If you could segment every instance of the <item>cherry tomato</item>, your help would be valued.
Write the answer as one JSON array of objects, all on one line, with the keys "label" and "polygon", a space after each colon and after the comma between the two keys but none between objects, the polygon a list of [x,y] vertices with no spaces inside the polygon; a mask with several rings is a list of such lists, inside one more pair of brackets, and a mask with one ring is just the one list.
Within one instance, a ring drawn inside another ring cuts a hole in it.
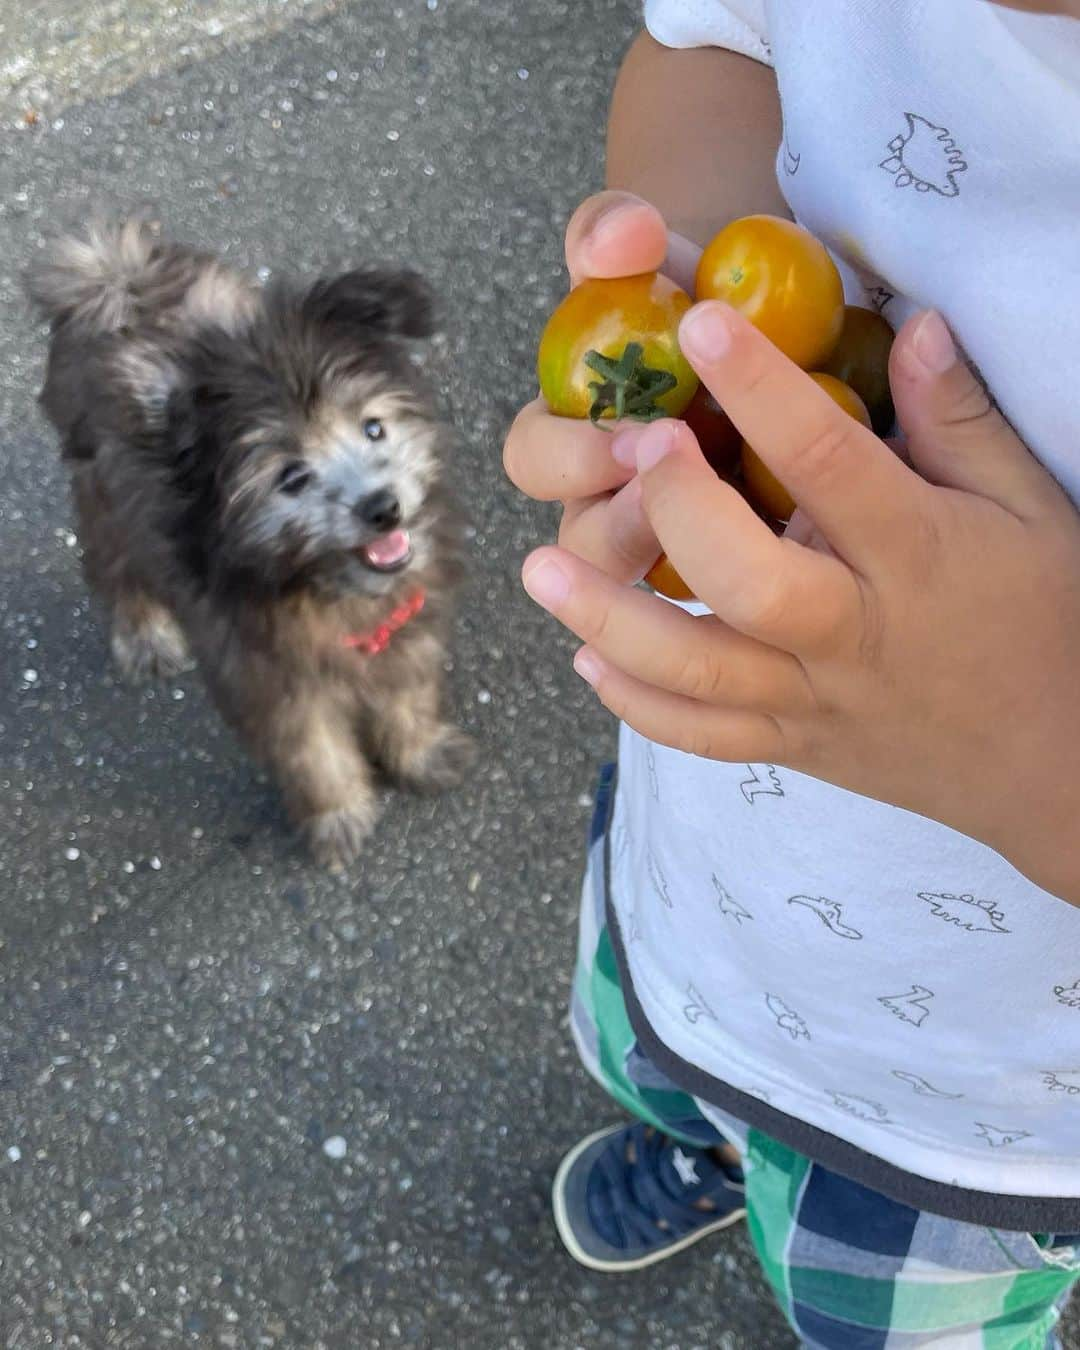
[{"label": "cherry tomato", "polygon": [[[772,519],[786,523],[794,512],[796,504],[786,489],[776,478],[755,451],[744,440],[742,448],[742,474],[747,497],[755,507]],[[809,376],[848,414],[867,428],[871,426],[870,415],[863,401],[855,391],[832,375],[821,373],[813,373]]]},{"label": "cherry tomato", "polygon": [[725,478],[731,478],[737,470],[742,439],[730,419],[706,386],[700,385],[682,417],[697,439],[704,457],[717,474]]},{"label": "cherry tomato", "polygon": [[804,369],[820,367],[829,357],[842,332],[844,304],[842,280],[827,250],[812,234],[789,220],[767,215],[754,215],[733,221],[712,240],[701,256],[696,275],[697,300],[720,299],[742,312],[773,344]]},{"label": "cherry tomato", "polygon": [[622,416],[647,421],[662,416],[678,416],[688,405],[698,386],[698,378],[678,347],[677,334],[679,321],[691,304],[688,294],[664,276],[651,273],[630,277],[586,280],[572,290],[551,315],[540,340],[537,369],[542,394],[554,414],[561,416],[598,419]]},{"label": "cherry tomato", "polygon": [[846,383],[858,393],[869,411],[874,432],[880,436],[888,435],[892,428],[895,418],[888,371],[889,356],[894,337],[893,329],[877,311],[855,306],[846,306],[844,314],[844,324],[840,339],[829,360],[822,365],[821,369]]},{"label": "cherry tomato", "polygon": [[657,592],[671,599],[678,600],[691,600],[695,598],[693,594],[669,560],[666,554],[661,555],[645,577],[645,581]]}]

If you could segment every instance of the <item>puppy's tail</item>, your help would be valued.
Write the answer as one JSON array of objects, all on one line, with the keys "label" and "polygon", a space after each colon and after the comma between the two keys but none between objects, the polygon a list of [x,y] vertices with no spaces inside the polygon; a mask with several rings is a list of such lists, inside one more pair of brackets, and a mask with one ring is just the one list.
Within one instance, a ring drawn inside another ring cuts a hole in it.
[{"label": "puppy's tail", "polygon": [[89,226],[84,237],[65,236],[53,241],[41,262],[31,270],[26,280],[30,298],[54,327],[69,322],[96,334],[112,332],[129,325],[157,286],[166,250],[147,220],[133,219],[121,222],[97,222]]}]

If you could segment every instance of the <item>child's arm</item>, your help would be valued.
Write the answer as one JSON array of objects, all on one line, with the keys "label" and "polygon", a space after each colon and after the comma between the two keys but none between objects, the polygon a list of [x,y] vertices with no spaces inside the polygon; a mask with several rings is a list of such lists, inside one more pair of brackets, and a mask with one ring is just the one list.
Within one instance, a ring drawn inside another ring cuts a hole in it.
[{"label": "child's arm", "polygon": [[726,221],[754,212],[790,215],[776,181],[775,165],[782,132],[780,106],[773,70],[740,54],[717,48],[669,49],[642,32],[629,51],[618,76],[609,117],[606,178],[609,187],[631,191],[657,206],[669,228],[702,247]]},{"label": "child's arm", "polygon": [[[770,68],[724,48],[668,49],[644,32],[632,45],[618,78],[609,121],[607,180],[612,190],[584,201],[567,227],[566,252],[570,278],[630,275],[662,267],[681,284],[691,286],[700,245],[731,218],[762,211],[788,214],[774,176],[782,126],[775,78]],[[506,440],[503,459],[510,479],[527,495],[564,504],[559,543],[621,580],[638,580],[654,562],[660,547],[643,513],[634,470],[612,458],[613,437],[588,422],[551,417],[541,399],[521,411]]]}]

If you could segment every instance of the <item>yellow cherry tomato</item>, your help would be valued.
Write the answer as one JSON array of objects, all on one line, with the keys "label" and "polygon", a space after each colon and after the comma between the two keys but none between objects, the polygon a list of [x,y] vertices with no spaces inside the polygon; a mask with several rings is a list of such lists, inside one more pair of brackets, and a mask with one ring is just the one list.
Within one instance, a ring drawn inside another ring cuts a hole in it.
[{"label": "yellow cherry tomato", "polygon": [[671,599],[678,600],[691,600],[696,598],[669,560],[666,554],[661,555],[645,577],[645,581],[657,592]]},{"label": "yellow cherry tomato", "polygon": [[677,416],[687,407],[698,387],[698,378],[679,348],[677,336],[679,321],[692,302],[686,292],[662,275],[652,273],[629,277],[586,280],[573,289],[550,316],[539,345],[537,372],[543,397],[556,415],[578,418],[624,417],[647,421],[662,416]]},{"label": "yellow cherry tomato", "polygon": [[869,411],[874,432],[880,436],[889,435],[895,419],[889,379],[889,358],[894,336],[892,328],[884,317],[874,310],[846,305],[841,336],[830,358],[821,368],[850,386],[861,398]]},{"label": "yellow cherry tomato", "polygon": [[[742,475],[746,496],[757,509],[775,521],[786,523],[794,512],[796,504],[784,486],[779,482],[756,452],[744,440],[742,448]],[[809,376],[850,416],[867,428],[871,428],[871,419],[865,404],[855,391],[832,375],[816,372]]]},{"label": "yellow cherry tomato", "polygon": [[766,215],[753,215],[733,221],[713,239],[702,254],[696,274],[696,299],[721,299],[738,310],[776,346],[804,369],[818,368],[827,360],[841,335],[844,310],[843,285],[839,274],[826,248],[806,230],[787,219]]}]

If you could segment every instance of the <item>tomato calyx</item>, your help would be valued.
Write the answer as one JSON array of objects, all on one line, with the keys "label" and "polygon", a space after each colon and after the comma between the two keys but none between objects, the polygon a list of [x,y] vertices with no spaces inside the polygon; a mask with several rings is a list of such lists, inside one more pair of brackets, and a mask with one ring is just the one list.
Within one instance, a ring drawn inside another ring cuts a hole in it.
[{"label": "tomato calyx", "polygon": [[590,420],[595,424],[611,409],[615,418],[651,422],[667,415],[657,400],[676,386],[678,380],[671,372],[650,367],[643,362],[643,349],[640,343],[629,342],[618,358],[608,357],[595,350],[588,351],[583,358],[586,365],[601,378],[590,383],[589,388],[595,397],[589,411]]}]

